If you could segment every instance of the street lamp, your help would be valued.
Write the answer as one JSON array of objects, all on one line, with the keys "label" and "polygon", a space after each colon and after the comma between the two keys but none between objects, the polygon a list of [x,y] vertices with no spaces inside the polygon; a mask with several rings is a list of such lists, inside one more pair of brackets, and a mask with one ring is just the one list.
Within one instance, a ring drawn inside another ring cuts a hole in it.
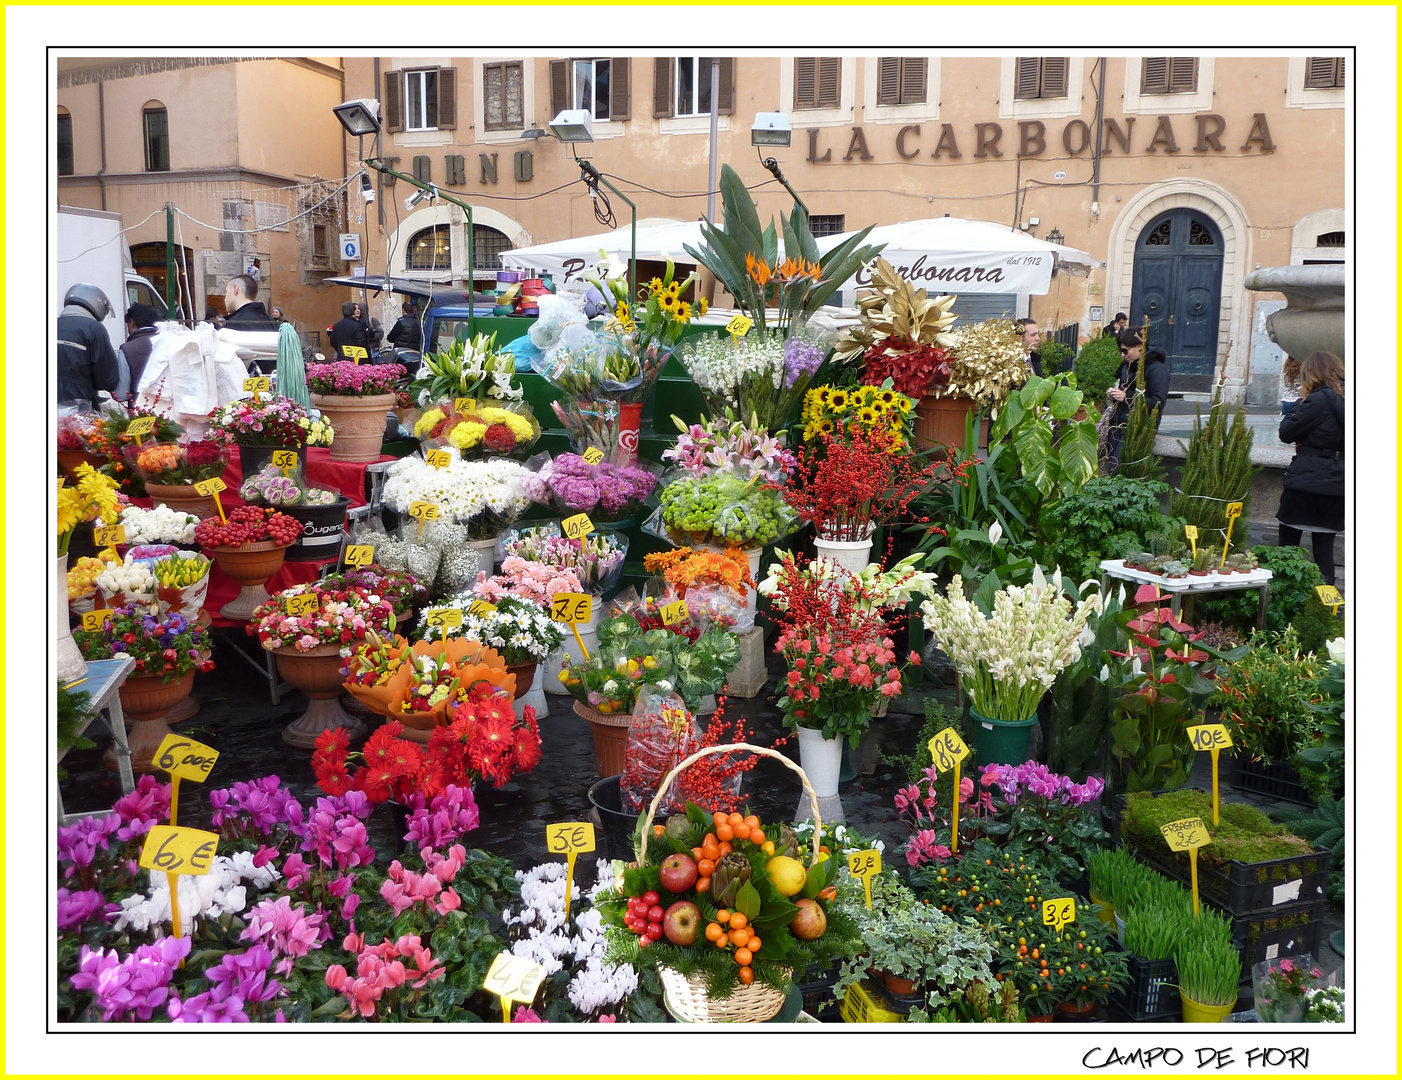
[{"label": "street lamp", "polygon": [[549,130],[562,142],[574,143],[578,142],[593,143],[592,122],[593,118],[590,110],[577,109],[561,111],[550,123]]},{"label": "street lamp", "polygon": [[763,157],[758,148],[762,146],[777,146],[788,147],[791,143],[792,129],[788,115],[781,112],[757,113],[751,129],[751,140],[763,167],[771,173],[789,192],[797,206],[803,210],[805,217],[809,217],[809,210],[796,191],[784,176],[776,159]]},{"label": "street lamp", "polygon": [[355,136],[376,135],[381,132],[379,102],[374,99],[351,99],[333,108],[333,112],[348,133]]},{"label": "street lamp", "polygon": [[[598,187],[601,183],[628,205],[632,214],[631,257],[628,270],[630,295],[636,296],[636,233],[637,219],[636,204],[600,173],[598,169],[575,153],[572,145],[571,150],[581,170],[581,178],[597,199]],[[562,110],[548,125],[550,132],[563,143],[595,143],[592,128],[592,112],[586,109]]]},{"label": "street lamp", "polygon": [[1058,245],[1062,244],[1065,238],[1058,228],[1053,228],[1048,234],[1046,238],[1047,242]]}]

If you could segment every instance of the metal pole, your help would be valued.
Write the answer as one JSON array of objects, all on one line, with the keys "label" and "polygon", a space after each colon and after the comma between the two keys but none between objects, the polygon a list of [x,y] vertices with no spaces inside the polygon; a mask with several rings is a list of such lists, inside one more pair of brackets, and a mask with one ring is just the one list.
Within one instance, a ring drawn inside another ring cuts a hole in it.
[{"label": "metal pole", "polygon": [[718,104],[719,90],[719,58],[712,58],[710,74],[710,95],[711,99],[709,141],[707,220],[714,225],[715,221],[715,195],[717,184]]},{"label": "metal pole", "polygon": [[166,271],[167,275],[166,290],[166,295],[168,310],[168,317],[177,318],[177,308],[179,292],[176,281],[176,272],[174,252],[175,248],[175,237],[173,204],[168,202],[166,206],[166,225],[167,229],[166,252]]},{"label": "metal pole", "polygon": [[469,267],[468,269],[469,337],[475,337],[475,276],[474,235],[475,231],[472,207],[467,204],[467,251]]}]

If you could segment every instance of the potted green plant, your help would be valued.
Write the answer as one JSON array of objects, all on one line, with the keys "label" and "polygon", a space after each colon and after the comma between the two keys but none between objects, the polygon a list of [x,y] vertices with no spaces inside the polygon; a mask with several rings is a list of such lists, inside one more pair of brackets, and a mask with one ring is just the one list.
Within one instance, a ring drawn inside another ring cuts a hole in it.
[{"label": "potted green plant", "polygon": [[1238,998],[1238,986],[1241,975],[1241,959],[1229,936],[1224,938],[1213,921],[1195,920],[1184,924],[1174,954],[1184,1023],[1220,1023],[1233,1010]]},{"label": "potted green plant", "polygon": [[1108,1000],[1112,992],[1123,988],[1128,982],[1128,968],[1125,954],[1112,950],[1105,928],[1096,921],[1069,924],[1057,935],[1045,926],[1040,949],[1051,973],[1047,980],[1056,991],[1056,1011],[1078,1019],[1085,1019]]},{"label": "potted green plant", "polygon": [[1220,550],[1210,545],[1200,545],[1192,555],[1189,574],[1196,577],[1208,577],[1214,573],[1220,557]]}]

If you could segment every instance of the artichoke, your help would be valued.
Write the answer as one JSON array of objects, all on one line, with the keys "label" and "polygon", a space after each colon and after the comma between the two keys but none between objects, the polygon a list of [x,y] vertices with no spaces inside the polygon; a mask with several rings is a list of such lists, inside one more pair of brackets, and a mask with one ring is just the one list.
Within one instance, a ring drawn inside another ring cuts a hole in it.
[{"label": "artichoke", "polygon": [[692,824],[689,818],[683,814],[672,814],[667,819],[665,829],[668,836],[676,841],[685,842],[690,834]]},{"label": "artichoke", "polygon": [[713,901],[719,908],[727,908],[734,904],[741,887],[749,881],[752,871],[751,864],[746,857],[738,853],[730,852],[722,857],[718,863],[712,876],[711,892]]},{"label": "artichoke", "polygon": [[795,832],[791,826],[785,824],[780,827],[775,843],[774,856],[784,855],[795,859],[799,859],[799,847]]}]

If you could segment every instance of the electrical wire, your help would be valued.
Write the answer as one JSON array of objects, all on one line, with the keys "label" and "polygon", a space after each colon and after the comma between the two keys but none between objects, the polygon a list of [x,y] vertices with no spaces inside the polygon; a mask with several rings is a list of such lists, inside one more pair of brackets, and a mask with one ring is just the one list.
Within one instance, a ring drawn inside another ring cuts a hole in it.
[{"label": "electrical wire", "polygon": [[107,246],[124,234],[139,228],[164,211],[164,207],[153,212],[140,222],[134,225],[121,230],[111,238],[68,258],[57,260],[61,265],[73,262],[92,252]]},{"label": "electrical wire", "polygon": [[278,229],[312,213],[328,202],[340,196],[353,181],[357,180],[358,173],[344,179],[335,190],[302,211],[284,220],[253,229],[231,229],[201,221],[178,207],[174,211],[202,227],[233,235],[248,235]]}]

